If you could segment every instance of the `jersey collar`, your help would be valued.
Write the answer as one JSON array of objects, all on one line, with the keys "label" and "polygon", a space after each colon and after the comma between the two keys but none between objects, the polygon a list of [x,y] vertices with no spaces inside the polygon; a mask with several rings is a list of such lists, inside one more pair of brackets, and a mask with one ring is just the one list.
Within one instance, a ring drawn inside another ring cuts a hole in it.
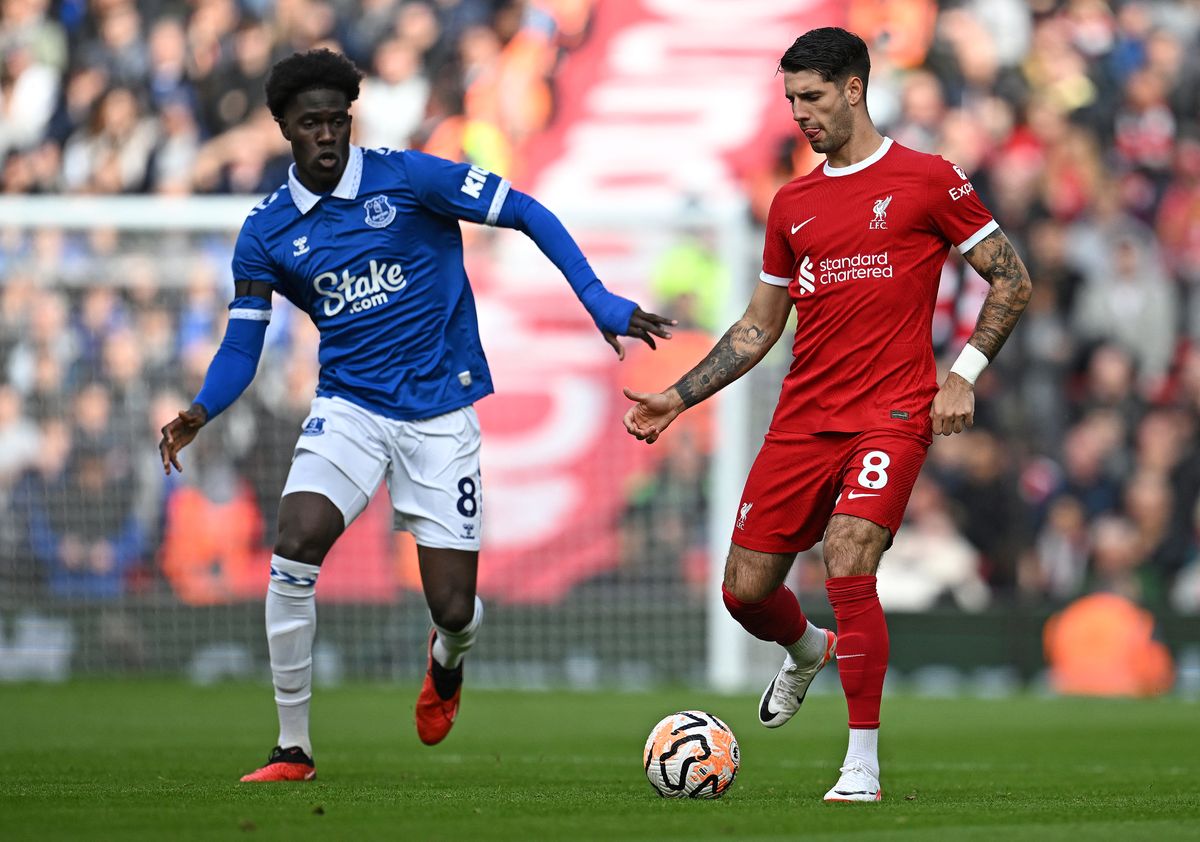
[{"label": "jersey collar", "polygon": [[[330,194],[334,197],[353,200],[357,198],[363,170],[363,152],[361,147],[351,144],[349,158],[338,184]],[[302,214],[307,214],[322,199],[322,194],[316,194],[307,189],[297,178],[295,164],[290,165],[288,180],[289,192],[296,206]]]},{"label": "jersey collar", "polygon": [[879,148],[867,158],[854,164],[843,167],[831,167],[827,161],[822,169],[825,175],[833,177],[846,176],[860,171],[879,161],[891,147],[893,142],[891,138],[885,136]]}]

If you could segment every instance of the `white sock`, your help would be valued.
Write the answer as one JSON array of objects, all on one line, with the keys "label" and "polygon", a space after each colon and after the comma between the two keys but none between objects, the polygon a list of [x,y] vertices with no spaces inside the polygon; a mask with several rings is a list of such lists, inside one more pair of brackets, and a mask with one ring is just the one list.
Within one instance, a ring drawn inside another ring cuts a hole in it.
[{"label": "white sock", "polygon": [[879,775],[878,746],[879,729],[850,729],[848,748],[844,764],[846,766],[856,762],[862,765],[878,779]]},{"label": "white sock", "polygon": [[283,748],[298,746],[308,755],[313,755],[309,735],[309,708],[311,696],[312,648],[316,625],[315,584],[320,568],[273,555],[266,604],[266,627],[271,667],[280,728],[278,745]]},{"label": "white sock", "polygon": [[807,622],[805,631],[797,641],[785,647],[795,663],[802,665],[810,665],[825,655],[827,640],[825,630],[811,622]]},{"label": "white sock", "polygon": [[448,669],[452,669],[458,666],[466,653],[473,646],[483,615],[483,603],[476,595],[473,618],[463,629],[456,631],[447,630],[435,623],[436,636],[433,648],[433,657],[439,664]]}]

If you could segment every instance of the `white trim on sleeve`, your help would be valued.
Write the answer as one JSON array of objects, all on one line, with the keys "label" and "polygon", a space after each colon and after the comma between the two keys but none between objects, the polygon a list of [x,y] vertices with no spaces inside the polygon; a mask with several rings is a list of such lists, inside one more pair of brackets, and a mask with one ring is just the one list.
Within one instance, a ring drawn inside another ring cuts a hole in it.
[{"label": "white trim on sleeve", "polygon": [[760,273],[760,280],[771,285],[787,287],[791,282],[791,278],[776,276],[766,273],[765,270]]},{"label": "white trim on sleeve", "polygon": [[974,234],[956,247],[964,255],[987,236],[999,228],[998,222],[994,219],[992,219]]},{"label": "white trim on sleeve", "polygon": [[511,182],[506,179],[502,179],[496,190],[484,223],[489,226],[493,226],[496,224],[505,200],[511,188]]},{"label": "white trim on sleeve", "polygon": [[241,319],[253,321],[264,321],[269,322],[271,318],[271,309],[262,310],[250,308],[234,308],[229,311],[229,319]]}]

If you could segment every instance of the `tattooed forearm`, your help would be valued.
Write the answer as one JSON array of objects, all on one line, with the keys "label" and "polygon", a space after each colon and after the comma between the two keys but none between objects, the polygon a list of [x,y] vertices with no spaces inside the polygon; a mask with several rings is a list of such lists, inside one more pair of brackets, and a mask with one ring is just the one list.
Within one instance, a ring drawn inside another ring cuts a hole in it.
[{"label": "tattooed forearm", "polygon": [[1028,272],[1005,235],[997,229],[968,252],[966,259],[991,286],[982,307],[973,333],[969,340],[970,344],[982,352],[992,361],[1011,333],[1030,299],[1032,289]]},{"label": "tattooed forearm", "polygon": [[686,407],[690,407],[704,400],[741,376],[759,362],[778,338],[779,332],[772,332],[743,319],[731,327],[717,343],[703,361],[686,374],[673,386]]}]

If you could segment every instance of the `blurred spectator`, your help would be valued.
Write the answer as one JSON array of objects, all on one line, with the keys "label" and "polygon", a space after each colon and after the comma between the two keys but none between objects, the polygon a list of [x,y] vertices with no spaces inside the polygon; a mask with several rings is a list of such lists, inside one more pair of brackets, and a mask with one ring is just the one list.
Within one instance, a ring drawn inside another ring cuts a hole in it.
[{"label": "blurred spectator", "polygon": [[69,137],[63,151],[63,181],[68,190],[83,192],[116,193],[141,190],[146,181],[148,160],[157,140],[157,128],[154,120],[144,115],[135,93],[129,88],[117,87],[110,90],[100,98],[89,121]]},{"label": "blurred spectator", "polygon": [[714,334],[723,330],[720,309],[729,289],[728,273],[712,243],[713,233],[703,227],[683,231],[679,239],[668,247],[656,260],[651,270],[650,285],[656,299],[673,314],[679,324],[679,329],[700,329]]},{"label": "blurred spectator", "polygon": [[623,518],[622,533],[621,565],[615,575],[618,582],[651,584],[684,582],[695,595],[703,594],[707,586],[707,496],[705,479],[708,468],[708,455],[690,431],[680,431],[652,476],[644,478],[635,491]]},{"label": "blurred spectator", "polygon": [[100,14],[98,22],[98,39],[84,42],[81,59],[84,64],[101,68],[113,84],[133,88],[142,83],[148,75],[150,65],[148,52],[142,31],[142,19],[136,4],[129,2],[121,2],[108,5]]},{"label": "blurred spectator", "polygon": [[1050,666],[1052,684],[1057,691],[1068,694],[1141,697],[1159,695],[1169,690],[1174,680],[1174,670],[1171,656],[1163,644],[1153,639],[1154,617],[1127,598],[1113,594],[1093,594],[1077,601],[1048,621],[1043,632],[1045,654]]},{"label": "blurred spectator", "polygon": [[59,75],[55,68],[39,63],[30,44],[17,42],[0,51],[3,57],[0,66],[0,160],[11,151],[24,151],[40,142],[54,112],[59,88]]},{"label": "blurred spectator", "polygon": [[932,480],[919,478],[912,494],[902,530],[897,535],[878,571],[879,598],[887,611],[927,611],[949,596],[955,606],[968,611],[978,611],[986,608],[990,600],[990,591],[981,574],[981,558],[978,552],[958,531],[941,492]]},{"label": "blurred spectator", "polygon": [[429,93],[429,81],[420,73],[420,57],[415,46],[396,38],[383,41],[375,51],[373,63],[377,75],[365,79],[356,109],[355,125],[357,132],[357,142],[366,147],[407,148],[410,144],[410,140],[424,119]]},{"label": "blurred spectator", "polygon": [[[162,571],[177,597],[188,605],[209,605],[260,597],[265,591],[267,581],[264,575],[270,556],[264,537],[264,523],[248,483],[237,474],[227,462],[210,465],[199,463],[167,499],[164,532],[160,553]],[[215,523],[222,524],[218,531],[210,527]]]},{"label": "blurred spectator", "polygon": [[1157,582],[1152,571],[1148,569],[1138,529],[1129,519],[1115,515],[1105,515],[1095,521],[1092,527],[1091,543],[1092,551],[1088,589],[1120,595],[1136,603],[1154,600],[1161,595],[1157,592]]},{"label": "blurred spectator", "polygon": [[1045,524],[1037,537],[1034,549],[1034,563],[1022,578],[1022,591],[1035,597],[1040,594],[1063,600],[1080,595],[1085,581],[1090,545],[1086,510],[1077,498],[1064,494],[1051,503]]},{"label": "blurred spectator", "polygon": [[74,364],[78,351],[78,342],[68,327],[70,315],[68,300],[60,291],[41,291],[31,302],[28,314],[28,323],[8,355],[7,378],[19,391],[26,394],[34,390],[38,372],[43,366],[54,366],[59,373],[57,387],[65,377],[66,371]]},{"label": "blurred spectator", "polygon": [[1137,366],[1138,378],[1145,388],[1152,390],[1160,386],[1173,356],[1177,332],[1178,296],[1154,250],[1131,236],[1121,236],[1107,249],[1103,266],[1088,272],[1076,302],[1073,325],[1083,340],[1112,340],[1124,347],[1132,356]]},{"label": "blurred spectator", "polygon": [[[19,494],[21,516],[28,530],[28,543],[34,557],[43,568],[51,594],[60,598],[117,598],[125,592],[125,576],[146,556],[145,536],[133,512],[133,491],[128,476],[114,469],[114,457],[121,458],[102,443],[86,437],[76,441],[69,451],[58,443],[43,445],[58,448],[47,456],[62,460],[56,463],[48,458],[37,473],[28,476]],[[57,431],[43,435],[50,442],[67,433]]]},{"label": "blurred spectator", "polygon": [[1027,511],[1017,494],[1011,463],[1004,453],[1000,441],[988,432],[974,432],[969,434],[970,441],[961,475],[957,477],[952,492],[954,503],[959,509],[963,534],[983,555],[982,568],[988,584],[999,591],[1010,591],[1015,587],[1018,563],[1022,550],[1029,543]]},{"label": "blurred spectator", "polygon": [[271,32],[263,21],[248,16],[242,18],[232,39],[232,55],[230,59],[218,65],[209,78],[210,96],[205,99],[206,107],[201,120],[210,133],[219,134],[243,123],[252,113],[266,104],[264,85],[272,62],[272,49]]}]

